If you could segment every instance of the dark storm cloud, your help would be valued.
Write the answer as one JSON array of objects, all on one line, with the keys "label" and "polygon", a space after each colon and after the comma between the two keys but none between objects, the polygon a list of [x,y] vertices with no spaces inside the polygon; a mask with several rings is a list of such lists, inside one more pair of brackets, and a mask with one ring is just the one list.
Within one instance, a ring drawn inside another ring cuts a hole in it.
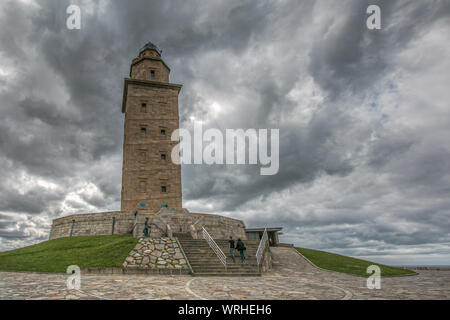
[{"label": "dark storm cloud", "polygon": [[50,202],[56,200],[61,200],[62,196],[62,192],[50,192],[43,188],[36,188],[32,190],[26,192],[22,194],[16,189],[6,186],[2,186],[0,189],[1,193],[0,200],[0,210],[8,212],[21,212],[32,214],[39,214],[44,212]]},{"label": "dark storm cloud", "polygon": [[[345,5],[335,7],[337,16],[345,16],[342,24],[335,24],[334,20],[329,21],[328,32],[322,34],[322,38],[315,42],[310,53],[312,59],[309,68],[316,81],[325,89],[332,99],[339,95],[358,94],[365,94],[377,80],[388,72],[392,66],[392,55],[405,48],[409,42],[413,40],[429,27],[441,19],[448,19],[450,15],[450,4],[446,1],[433,1],[432,5],[428,2],[422,2],[412,5],[402,1],[347,1],[346,4],[351,3],[351,9]],[[364,27],[368,16],[364,13],[370,4],[378,4],[382,9],[382,28],[379,32],[375,32]]]},{"label": "dark storm cloud", "polygon": [[[121,108],[123,78],[128,76],[130,62],[143,44],[151,40],[163,49],[163,57],[171,68],[171,81],[183,84],[180,99],[180,126],[191,129],[191,116],[205,121],[206,127],[229,128],[280,128],[280,170],[276,176],[259,176],[259,166],[183,166],[183,200],[191,211],[212,211],[244,219],[249,226],[278,225],[285,227],[285,239],[301,245],[369,256],[386,252],[399,254],[394,248],[411,245],[446,257],[441,248],[449,241],[449,148],[444,144],[450,136],[446,110],[442,103],[450,98],[437,82],[422,96],[415,96],[426,86],[416,80],[427,74],[430,82],[444,68],[432,67],[449,59],[445,44],[435,39],[449,26],[450,4],[446,1],[235,1],[220,2],[208,1],[29,1],[9,1],[0,11],[0,106],[2,113],[0,124],[0,163],[2,167],[0,209],[0,231],[2,249],[19,246],[42,239],[47,233],[52,218],[70,213],[119,209],[123,119]],[[72,31],[65,29],[66,9],[71,2],[82,7],[82,30]],[[365,26],[367,5],[376,3],[382,8],[382,30],[368,30]],[[420,53],[419,39],[433,49]],[[220,105],[219,112],[211,107],[212,102]]]}]

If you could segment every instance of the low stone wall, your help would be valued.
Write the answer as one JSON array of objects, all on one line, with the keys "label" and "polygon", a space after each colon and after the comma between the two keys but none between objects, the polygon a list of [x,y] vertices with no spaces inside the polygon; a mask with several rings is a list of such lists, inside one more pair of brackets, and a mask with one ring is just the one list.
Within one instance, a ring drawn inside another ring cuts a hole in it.
[{"label": "low stone wall", "polygon": [[134,212],[130,211],[117,211],[113,212],[94,213],[84,214],[78,214],[64,217],[53,220],[52,228],[50,234],[50,239],[54,239],[63,237],[78,236],[100,235],[123,234],[131,234],[135,220]]},{"label": "low stone wall", "polygon": [[156,239],[148,238],[140,238],[137,244],[125,260],[123,264],[123,268],[134,269],[180,269],[189,270],[187,260],[179,246],[175,238],[160,238]]},{"label": "low stone wall", "polygon": [[148,218],[149,229],[150,237],[155,238],[167,236],[167,225],[170,225],[173,233],[190,233],[192,224],[196,230],[197,238],[202,238],[202,228],[203,226],[214,239],[227,239],[231,236],[236,239],[240,238],[246,240],[247,238],[245,230],[245,225],[243,221],[223,216],[211,214],[206,214],[192,213],[185,209],[181,208],[165,208],[160,210],[157,214],[138,214],[136,220],[136,226],[133,233],[134,237],[143,237],[143,232],[145,219]]},{"label": "low stone wall", "polygon": [[245,225],[243,221],[223,216],[211,214],[197,213],[191,213],[191,215],[197,219],[194,225],[196,229],[199,233],[199,237],[202,238],[201,230],[203,226],[211,236],[215,239],[227,239],[231,236],[235,239],[239,238],[243,240],[247,240],[247,236],[245,230]]},{"label": "low stone wall", "polygon": [[294,245],[293,244],[283,243],[278,243],[277,246],[282,247],[294,247]]},{"label": "low stone wall", "polygon": [[50,239],[74,236],[104,235],[119,234],[132,234],[136,237],[143,237],[143,231],[146,218],[148,218],[150,238],[158,238],[168,236],[167,228],[169,224],[173,233],[190,233],[192,225],[198,238],[202,238],[202,228],[203,226],[214,239],[227,239],[231,236],[236,239],[239,238],[247,240],[245,229],[245,225],[243,221],[219,215],[199,213],[190,213],[187,209],[181,208],[162,208],[157,214],[150,214],[145,212],[125,211],[120,211],[71,215],[53,220],[52,228],[50,234]]}]

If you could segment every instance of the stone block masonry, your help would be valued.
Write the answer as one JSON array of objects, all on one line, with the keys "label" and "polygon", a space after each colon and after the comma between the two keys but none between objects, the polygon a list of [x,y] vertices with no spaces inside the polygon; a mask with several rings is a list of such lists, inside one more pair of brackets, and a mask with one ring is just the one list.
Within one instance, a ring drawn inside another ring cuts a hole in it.
[{"label": "stone block masonry", "polygon": [[122,111],[125,115],[123,153],[121,210],[144,210],[148,213],[157,213],[162,205],[171,208],[182,208],[181,166],[174,163],[171,158],[171,151],[178,142],[170,140],[172,133],[179,128],[178,96],[182,85],[169,83],[170,69],[161,58],[161,54],[152,43],[141,49],[137,58],[133,60],[130,69],[130,78],[124,79],[124,87],[122,107]]},{"label": "stone block masonry", "polygon": [[123,263],[123,268],[127,269],[177,269],[189,271],[188,262],[175,238],[170,238],[164,237],[155,239],[149,238],[140,238],[137,244],[127,257]]},{"label": "stone block masonry", "polygon": [[99,235],[124,234],[130,234],[135,223],[135,216],[133,211],[116,211],[112,212],[93,213],[85,214],[78,214],[64,217],[53,220],[52,228],[50,234],[50,240],[63,237]]},{"label": "stone block masonry", "polygon": [[150,238],[156,238],[167,237],[167,226],[169,225],[172,231],[176,233],[189,233],[191,230],[190,226],[193,226],[198,239],[202,238],[202,227],[204,227],[214,239],[227,239],[231,236],[236,239],[239,238],[246,240],[245,225],[243,221],[218,215],[210,214],[191,213],[187,209],[161,208],[157,214],[150,214],[133,211],[119,211],[71,215],[53,220],[52,228],[50,234],[50,240],[63,237],[101,235],[123,235],[130,234],[138,238],[143,237],[143,232],[145,219],[149,218]]},{"label": "stone block masonry", "polygon": [[143,237],[143,231],[145,218],[149,218],[150,230],[150,237],[154,238],[167,237],[167,226],[168,224],[175,233],[189,233],[191,224],[197,234],[197,238],[202,238],[202,226],[206,229],[214,239],[227,239],[231,236],[236,239],[239,238],[246,240],[245,225],[243,221],[218,215],[208,214],[192,213],[185,209],[163,208],[156,214],[150,214],[133,211],[119,211],[71,215],[53,220],[52,228],[50,234],[50,240],[63,237],[101,235],[110,235],[114,234],[119,235],[131,234],[138,238]]},{"label": "stone block masonry", "polygon": [[228,217],[213,214],[197,213],[190,213],[195,220],[194,226],[198,232],[198,238],[202,238],[201,229],[203,226],[214,239],[228,239],[231,235],[235,240],[239,238],[243,240],[247,240],[247,236],[245,230],[245,223],[241,220],[235,219]]}]

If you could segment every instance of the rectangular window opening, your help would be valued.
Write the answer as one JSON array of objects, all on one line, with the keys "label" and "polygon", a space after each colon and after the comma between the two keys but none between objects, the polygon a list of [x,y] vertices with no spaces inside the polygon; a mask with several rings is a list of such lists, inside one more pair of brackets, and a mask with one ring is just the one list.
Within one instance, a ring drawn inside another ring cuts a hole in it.
[{"label": "rectangular window opening", "polygon": [[147,185],[146,181],[140,181],[139,185],[139,189],[141,193],[145,193],[147,189]]}]

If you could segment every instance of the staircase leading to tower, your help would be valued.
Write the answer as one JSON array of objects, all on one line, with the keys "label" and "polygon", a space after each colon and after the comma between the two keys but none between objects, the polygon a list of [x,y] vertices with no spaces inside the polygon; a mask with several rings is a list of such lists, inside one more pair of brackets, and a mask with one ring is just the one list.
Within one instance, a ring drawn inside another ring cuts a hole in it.
[{"label": "staircase leading to tower", "polygon": [[241,263],[239,253],[235,249],[235,261],[232,260],[228,246],[228,240],[222,240],[214,239],[217,244],[227,257],[227,267],[226,269],[215,253],[210,247],[206,240],[202,239],[193,239],[190,234],[180,233],[174,233],[173,236],[178,238],[178,240],[193,270],[195,276],[261,276],[256,259],[256,252],[260,241],[245,240],[244,242],[247,249],[245,252],[246,260],[244,264]]}]

